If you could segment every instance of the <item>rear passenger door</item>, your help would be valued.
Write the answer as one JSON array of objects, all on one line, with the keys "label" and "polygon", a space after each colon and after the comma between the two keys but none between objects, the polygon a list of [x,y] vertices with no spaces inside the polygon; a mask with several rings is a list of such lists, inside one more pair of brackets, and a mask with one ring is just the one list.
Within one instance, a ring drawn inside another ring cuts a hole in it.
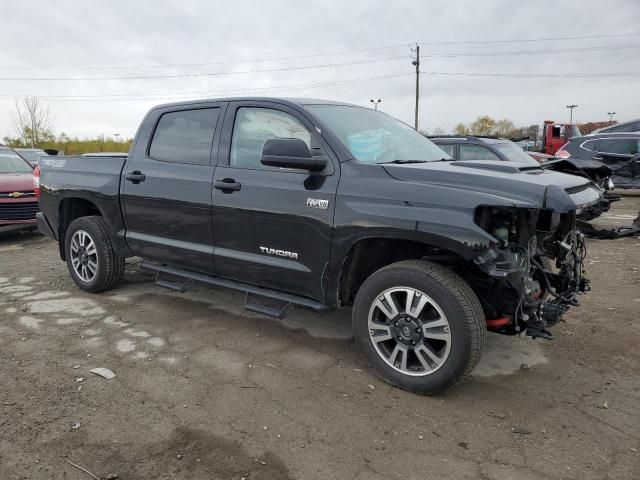
[{"label": "rear passenger door", "polygon": [[[326,294],[326,269],[330,256],[336,191],[339,177],[339,164],[327,145],[304,115],[290,106],[268,102],[233,102],[227,109],[222,135],[219,164],[215,172],[213,198],[213,214],[215,234],[215,261],[217,273],[221,276],[309,297],[323,302]],[[308,171],[271,167],[260,164],[262,148],[267,138],[299,138],[310,147],[313,156],[327,156],[328,164],[324,171],[311,175]]]},{"label": "rear passenger door", "polygon": [[219,133],[217,128],[221,121],[225,105],[221,103],[208,103],[191,106],[183,105],[153,110],[144,122],[134,147],[122,173],[121,186],[123,211],[126,228],[126,238],[130,247],[136,255],[158,262],[207,273],[213,273],[213,229],[211,213],[211,190]]}]

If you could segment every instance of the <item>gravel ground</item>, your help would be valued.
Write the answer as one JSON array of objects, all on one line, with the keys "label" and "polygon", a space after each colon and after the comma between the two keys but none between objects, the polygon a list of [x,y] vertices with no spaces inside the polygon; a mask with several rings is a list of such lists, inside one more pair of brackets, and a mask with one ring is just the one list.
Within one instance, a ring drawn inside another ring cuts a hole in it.
[{"label": "gravel ground", "polygon": [[[488,479],[640,479],[640,260],[640,238],[588,242],[587,266],[593,289],[554,331],[554,342],[491,335],[485,356],[471,378],[442,397],[414,396],[380,382],[362,359],[350,337],[350,311],[340,311],[322,315],[296,310],[282,322],[243,311],[243,296],[233,292],[202,288],[181,295],[155,287],[153,277],[139,271],[137,261],[128,263],[126,281],[114,291],[99,295],[84,294],[74,287],[52,241],[30,233],[0,238],[0,479],[92,479],[71,462],[101,478],[138,479],[389,479],[393,478]],[[599,223],[628,225],[640,208],[640,196],[627,196]],[[116,377],[108,381],[89,372],[97,366],[115,371]]]}]

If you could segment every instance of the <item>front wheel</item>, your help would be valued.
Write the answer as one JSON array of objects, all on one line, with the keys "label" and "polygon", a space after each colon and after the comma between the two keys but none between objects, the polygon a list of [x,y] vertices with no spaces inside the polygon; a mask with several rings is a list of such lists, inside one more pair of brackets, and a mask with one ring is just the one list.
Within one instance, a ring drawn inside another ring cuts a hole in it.
[{"label": "front wheel", "polygon": [[76,218],[70,225],[65,235],[65,250],[68,269],[73,280],[82,290],[93,292],[101,292],[115,287],[123,277],[125,265],[124,258],[116,254],[108,232],[107,226],[103,218],[98,216]]},{"label": "front wheel", "polygon": [[355,337],[373,368],[385,381],[404,389],[421,394],[437,394],[452,386],[473,370],[481,356],[486,336],[485,318],[478,298],[466,282],[452,271],[440,265],[425,261],[413,260],[399,262],[380,269],[366,280],[357,294],[353,310],[353,325]]}]

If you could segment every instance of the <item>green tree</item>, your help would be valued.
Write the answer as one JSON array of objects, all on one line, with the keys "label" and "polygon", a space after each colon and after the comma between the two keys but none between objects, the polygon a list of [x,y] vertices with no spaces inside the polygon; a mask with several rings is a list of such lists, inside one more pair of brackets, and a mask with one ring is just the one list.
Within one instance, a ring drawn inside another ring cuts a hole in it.
[{"label": "green tree", "polygon": [[459,135],[468,135],[469,133],[469,129],[464,123],[460,122],[454,127],[454,132]]},{"label": "green tree", "polygon": [[494,131],[496,127],[496,122],[492,117],[485,115],[479,117],[473,122],[469,125],[469,133],[475,135],[491,135]]}]

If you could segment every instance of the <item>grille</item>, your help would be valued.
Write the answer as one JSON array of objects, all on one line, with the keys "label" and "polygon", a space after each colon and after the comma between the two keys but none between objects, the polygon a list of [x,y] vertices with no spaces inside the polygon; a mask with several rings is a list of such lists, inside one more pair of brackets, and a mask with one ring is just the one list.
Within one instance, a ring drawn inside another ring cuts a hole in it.
[{"label": "grille", "polygon": [[39,210],[39,205],[35,202],[31,202],[27,203],[8,203],[0,204],[0,220],[30,220],[35,219],[36,214]]},{"label": "grille", "polygon": [[22,194],[17,198],[33,197],[36,195],[33,190],[30,191],[9,192],[0,192],[0,198],[12,198],[12,193],[18,193]]}]

